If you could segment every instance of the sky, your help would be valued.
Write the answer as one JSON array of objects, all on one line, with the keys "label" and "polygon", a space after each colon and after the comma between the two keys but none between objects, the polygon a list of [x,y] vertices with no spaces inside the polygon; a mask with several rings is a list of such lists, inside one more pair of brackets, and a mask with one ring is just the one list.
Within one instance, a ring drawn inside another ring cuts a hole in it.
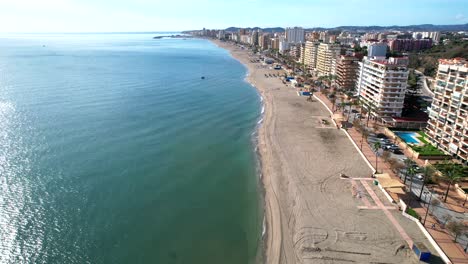
[{"label": "sky", "polygon": [[438,24],[448,25],[468,23],[468,0],[303,0],[234,0],[80,0],[0,0],[0,32],[29,32],[33,33],[54,32],[120,32],[143,31],[177,31],[206,28],[215,29],[223,29],[231,26],[242,27],[277,27],[299,26],[306,27],[331,27],[348,25],[361,26],[377,25],[382,26],[391,25]]}]

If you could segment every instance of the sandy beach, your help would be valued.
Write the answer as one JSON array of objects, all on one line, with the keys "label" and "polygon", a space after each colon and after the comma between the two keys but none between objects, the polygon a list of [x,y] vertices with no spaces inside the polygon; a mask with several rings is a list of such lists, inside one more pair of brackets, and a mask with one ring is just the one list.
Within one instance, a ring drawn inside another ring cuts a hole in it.
[{"label": "sandy beach", "polygon": [[[267,226],[264,254],[265,263],[391,263],[417,263],[415,256],[408,248],[408,242],[424,242],[425,246],[430,246],[414,223],[403,217],[397,209],[372,182],[369,178],[372,173],[371,169],[342,130],[337,129],[333,124],[328,110],[317,100],[307,101],[307,97],[298,96],[295,89],[282,83],[279,77],[264,77],[268,73],[284,75],[284,71],[277,71],[252,62],[248,52],[232,44],[216,41],[217,45],[230,51],[233,56],[247,67],[249,72],[247,81],[257,88],[264,99],[265,113],[263,124],[259,130],[259,146],[265,195],[265,215]],[[340,173],[346,174],[352,179],[340,179]],[[398,228],[399,224],[404,230]]]}]

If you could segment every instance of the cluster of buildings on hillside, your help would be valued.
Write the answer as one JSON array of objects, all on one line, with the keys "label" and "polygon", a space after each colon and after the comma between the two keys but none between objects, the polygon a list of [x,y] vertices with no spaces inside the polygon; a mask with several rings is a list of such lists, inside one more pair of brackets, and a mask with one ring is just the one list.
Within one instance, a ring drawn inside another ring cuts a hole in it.
[{"label": "cluster of buildings on hillside", "polygon": [[[198,35],[233,41],[239,43],[256,47],[259,51],[267,51],[271,53],[278,53],[296,62],[306,74],[318,77],[323,76],[332,76],[336,79],[335,85],[340,89],[354,92],[364,106],[368,108],[373,116],[390,125],[394,125],[401,121],[407,125],[409,119],[402,116],[407,89],[409,73],[409,58],[404,56],[390,57],[397,52],[417,51],[429,48],[434,44],[439,44],[441,37],[440,32],[385,32],[358,34],[359,33],[318,31],[307,32],[301,27],[286,28],[284,32],[266,33],[259,30],[252,30],[240,29],[236,32],[205,30],[194,32]],[[430,116],[423,118],[422,123],[427,125],[427,130],[433,144],[448,153],[467,162],[468,158],[468,116],[467,61],[462,59],[440,60],[436,83],[434,101],[428,112]]]}]

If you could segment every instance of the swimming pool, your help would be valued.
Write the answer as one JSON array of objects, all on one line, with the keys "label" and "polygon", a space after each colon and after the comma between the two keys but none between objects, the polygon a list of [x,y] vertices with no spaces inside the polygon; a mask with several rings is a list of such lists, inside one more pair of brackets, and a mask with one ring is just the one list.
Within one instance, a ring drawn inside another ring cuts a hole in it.
[{"label": "swimming pool", "polygon": [[420,143],[418,139],[417,138],[417,133],[415,132],[411,132],[395,131],[394,134],[395,134],[402,139],[407,143],[418,144]]}]

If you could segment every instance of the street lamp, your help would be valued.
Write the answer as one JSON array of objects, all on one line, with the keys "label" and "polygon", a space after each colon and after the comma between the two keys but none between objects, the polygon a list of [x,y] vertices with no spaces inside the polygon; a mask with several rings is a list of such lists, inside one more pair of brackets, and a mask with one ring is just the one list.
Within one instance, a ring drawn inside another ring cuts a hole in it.
[{"label": "street lamp", "polygon": [[423,223],[423,226],[425,226],[426,221],[427,217],[430,207],[432,197],[432,193],[433,189],[432,187],[430,191],[429,190],[430,194],[429,200],[426,212]]}]

